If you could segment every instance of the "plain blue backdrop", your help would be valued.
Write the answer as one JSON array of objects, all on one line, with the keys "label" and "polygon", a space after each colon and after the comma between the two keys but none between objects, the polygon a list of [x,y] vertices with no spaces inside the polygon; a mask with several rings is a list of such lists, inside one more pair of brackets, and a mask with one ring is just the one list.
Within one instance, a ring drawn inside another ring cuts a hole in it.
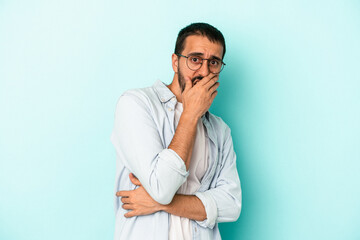
[{"label": "plain blue backdrop", "polygon": [[200,21],[208,22],[221,30],[226,38],[227,52],[224,60],[227,64],[220,78],[221,85],[211,111],[224,119],[231,128],[237,157],[237,165],[243,192],[243,209],[238,222],[219,224],[223,239],[260,240],[353,240],[360,239],[360,45],[360,2],[356,0],[280,1],[239,0],[225,1],[204,0],[164,1],[65,0],[61,1],[44,0],[24,1],[0,0],[0,240],[43,240],[84,239],[89,240],[112,239],[114,230],[113,193],[115,177],[115,152],[110,140],[116,102],[121,93],[127,89],[152,85],[158,79],[170,84],[172,78],[171,57],[178,31],[189,23]]}]

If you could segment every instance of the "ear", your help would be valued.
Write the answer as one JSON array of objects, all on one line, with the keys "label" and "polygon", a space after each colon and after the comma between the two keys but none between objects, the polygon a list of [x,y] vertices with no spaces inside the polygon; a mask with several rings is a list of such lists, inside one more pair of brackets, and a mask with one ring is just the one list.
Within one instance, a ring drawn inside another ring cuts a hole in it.
[{"label": "ear", "polygon": [[172,67],[174,72],[177,73],[178,71],[178,62],[179,58],[174,52],[172,55]]}]

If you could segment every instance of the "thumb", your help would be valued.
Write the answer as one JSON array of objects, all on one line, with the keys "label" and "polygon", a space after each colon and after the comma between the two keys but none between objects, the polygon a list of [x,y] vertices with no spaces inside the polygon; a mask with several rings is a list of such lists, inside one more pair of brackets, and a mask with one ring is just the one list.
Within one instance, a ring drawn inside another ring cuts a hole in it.
[{"label": "thumb", "polygon": [[129,176],[130,180],[134,185],[141,186],[141,182],[137,179],[139,178],[137,178],[132,174],[134,173],[130,173]]},{"label": "thumb", "polygon": [[188,91],[191,87],[192,89],[192,81],[189,79],[185,79],[185,85],[184,92]]}]

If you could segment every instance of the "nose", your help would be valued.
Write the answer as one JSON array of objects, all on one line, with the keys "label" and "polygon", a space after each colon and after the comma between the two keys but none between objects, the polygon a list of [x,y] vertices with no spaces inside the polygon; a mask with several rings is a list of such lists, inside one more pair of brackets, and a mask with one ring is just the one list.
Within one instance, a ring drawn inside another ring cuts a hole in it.
[{"label": "nose", "polygon": [[201,66],[198,70],[198,73],[203,77],[204,77],[208,76],[210,72],[208,64],[208,60],[203,60],[203,62]]}]

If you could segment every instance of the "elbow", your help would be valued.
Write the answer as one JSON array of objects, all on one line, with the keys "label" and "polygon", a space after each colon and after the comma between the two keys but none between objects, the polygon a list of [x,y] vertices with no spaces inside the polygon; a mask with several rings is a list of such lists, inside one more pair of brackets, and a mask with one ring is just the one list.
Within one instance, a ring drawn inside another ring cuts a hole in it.
[{"label": "elbow", "polygon": [[[171,171],[173,169],[164,164],[159,164],[162,160],[162,158],[159,158],[159,161],[156,167],[156,171],[153,171],[143,185],[147,191],[155,201],[163,205],[170,204],[174,196],[179,188],[186,180],[189,173],[187,172]],[[182,163],[184,166],[185,169],[184,163]]]},{"label": "elbow", "polygon": [[164,192],[164,193],[157,194],[154,196],[152,196],[155,201],[163,205],[166,205],[170,204],[175,194],[175,193]]},{"label": "elbow", "polygon": [[232,210],[226,213],[228,214],[224,215],[223,215],[222,219],[219,220],[219,222],[236,222],[240,216],[241,210],[241,206],[240,206],[236,204],[230,209]]},{"label": "elbow", "polygon": [[241,212],[241,204],[237,206],[234,210],[234,220],[232,221],[237,221],[240,216]]},{"label": "elbow", "polygon": [[161,184],[161,182],[156,182],[156,184],[154,184],[150,185],[147,189],[145,188],[149,194],[153,199],[155,201],[163,205],[167,205],[170,204],[175,195],[178,188],[176,188],[177,186],[174,188],[174,186],[166,184]]},{"label": "elbow", "polygon": [[241,198],[239,199],[235,202],[233,210],[234,210],[233,213],[233,220],[231,221],[237,221],[240,216],[242,208],[242,203]]},{"label": "elbow", "polygon": [[234,222],[238,220],[240,216],[242,208],[241,200],[235,200],[232,205],[231,210],[232,211],[227,212],[227,215],[224,220],[226,222]]},{"label": "elbow", "polygon": [[242,195],[241,190],[240,188],[239,194],[234,195],[233,200],[233,220],[231,221],[237,221],[240,216],[242,208]]}]

